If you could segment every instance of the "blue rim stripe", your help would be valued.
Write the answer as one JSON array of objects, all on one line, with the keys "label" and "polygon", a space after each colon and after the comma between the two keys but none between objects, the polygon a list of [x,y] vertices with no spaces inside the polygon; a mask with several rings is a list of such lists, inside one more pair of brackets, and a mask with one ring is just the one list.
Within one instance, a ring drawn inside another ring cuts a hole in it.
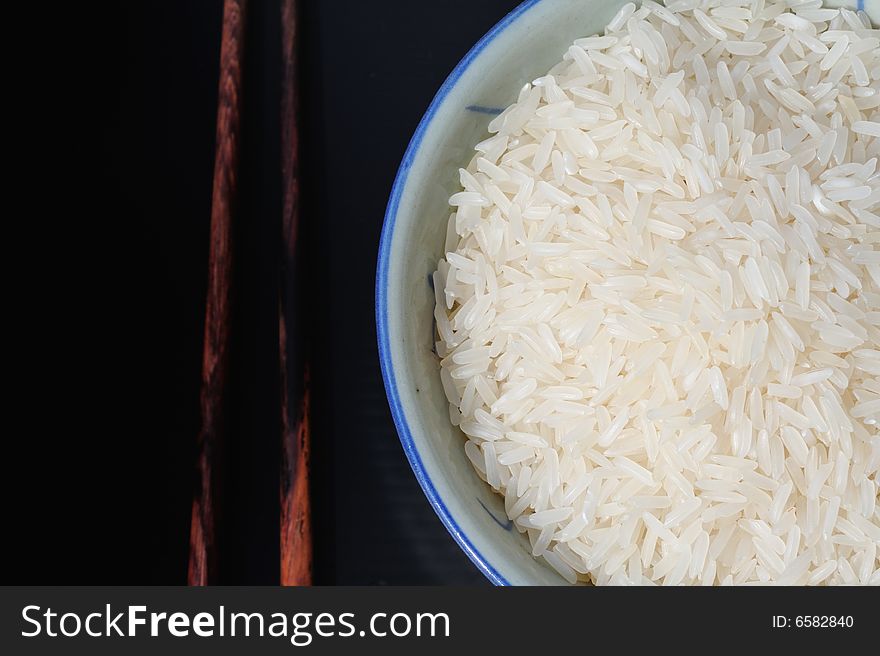
[{"label": "blue rim stripe", "polygon": [[458,525],[438,494],[424,467],[422,460],[415,446],[400,398],[392,364],[391,349],[387,319],[387,293],[390,253],[396,219],[402,194],[407,182],[409,172],[427,129],[446,97],[476,57],[505,29],[540,0],[525,0],[499,22],[465,55],[442,85],[421,120],[405,152],[394,182],[385,215],[380,243],[376,282],[376,321],[380,362],[383,379],[393,419],[406,456],[420,485],[432,506],[451,535],[474,564],[493,584],[506,586],[510,584],[477,549]]}]

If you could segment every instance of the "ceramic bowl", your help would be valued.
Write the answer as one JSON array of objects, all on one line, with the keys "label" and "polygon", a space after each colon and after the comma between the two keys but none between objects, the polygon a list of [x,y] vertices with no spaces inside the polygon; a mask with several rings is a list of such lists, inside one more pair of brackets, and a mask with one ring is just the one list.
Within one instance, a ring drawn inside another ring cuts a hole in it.
[{"label": "ceramic bowl", "polygon": [[[449,214],[448,197],[459,189],[458,168],[468,165],[475,144],[486,137],[489,120],[514,101],[522,85],[546,72],[561,57],[574,38],[600,33],[626,0],[527,0],[494,26],[462,59],[437,93],[418,126],[401,163],[387,208],[380,245],[376,291],[376,318],[381,365],[389,403],[403,448],[424,493],[453,538],[481,571],[496,585],[558,585],[566,582],[546,564],[531,557],[527,538],[514,529],[505,514],[502,499],[477,475],[464,452],[464,435],[450,423],[447,401],[440,382],[438,359],[434,353],[433,294],[429,280],[442,254]],[[877,24],[880,14],[880,0],[831,1],[825,5],[865,8]]]}]

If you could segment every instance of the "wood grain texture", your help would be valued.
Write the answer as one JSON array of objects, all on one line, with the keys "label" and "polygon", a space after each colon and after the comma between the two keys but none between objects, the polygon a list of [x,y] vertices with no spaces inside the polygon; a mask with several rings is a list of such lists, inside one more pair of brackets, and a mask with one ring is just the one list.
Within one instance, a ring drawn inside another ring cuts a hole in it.
[{"label": "wood grain texture", "polygon": [[282,50],[281,111],[282,233],[281,287],[279,309],[282,433],[280,485],[281,506],[280,529],[280,581],[282,585],[311,585],[313,555],[309,491],[310,411],[309,366],[305,356],[303,323],[299,319],[301,281],[296,277],[300,227],[299,207],[300,203],[298,144],[298,102],[297,35],[298,21],[296,0],[281,0]]},{"label": "wood grain texture", "polygon": [[210,232],[209,263],[200,403],[202,425],[198,436],[196,478],[191,516],[188,585],[209,585],[217,582],[218,570],[217,525],[221,504],[221,482],[224,436],[226,429],[224,411],[227,389],[231,309],[230,291],[233,261],[232,227],[238,191],[238,165],[241,116],[242,68],[247,0],[225,0],[223,14],[215,156]]}]

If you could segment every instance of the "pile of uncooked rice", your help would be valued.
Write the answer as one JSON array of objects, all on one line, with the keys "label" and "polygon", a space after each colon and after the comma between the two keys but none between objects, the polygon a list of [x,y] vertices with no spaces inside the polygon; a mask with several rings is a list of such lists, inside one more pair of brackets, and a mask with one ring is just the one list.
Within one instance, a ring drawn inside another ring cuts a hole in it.
[{"label": "pile of uncooked rice", "polygon": [[601,35],[578,39],[548,73],[522,88],[517,101],[493,120],[469,167],[460,171],[462,191],[454,194],[445,251],[434,278],[440,371],[453,422],[466,434],[465,452],[481,476],[504,497],[506,512],[541,557],[567,580],[612,584],[880,584],[880,505],[877,500],[880,439],[880,37],[863,12],[823,8],[819,0],[679,0],[664,6],[650,2],[624,6]]}]

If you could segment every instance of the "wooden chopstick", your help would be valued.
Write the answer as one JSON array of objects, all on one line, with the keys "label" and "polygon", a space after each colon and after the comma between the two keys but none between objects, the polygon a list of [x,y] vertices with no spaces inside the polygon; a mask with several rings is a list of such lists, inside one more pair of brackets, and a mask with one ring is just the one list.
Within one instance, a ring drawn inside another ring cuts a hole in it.
[{"label": "wooden chopstick", "polygon": [[310,425],[309,366],[302,346],[304,325],[298,316],[298,281],[295,277],[300,233],[299,210],[300,201],[299,190],[297,60],[297,35],[298,21],[296,0],[281,0],[282,52],[281,105],[281,161],[283,205],[281,278],[279,314],[282,432],[280,486],[281,507],[280,524],[280,583],[286,586],[312,585],[312,546],[309,486]]},{"label": "wooden chopstick", "polygon": [[192,505],[188,573],[188,585],[206,585],[216,583],[218,574],[217,523],[221,487],[218,480],[224,444],[225,423],[224,412],[228,373],[230,324],[230,289],[232,266],[232,224],[238,189],[238,162],[241,119],[242,65],[246,0],[225,0],[223,14],[215,158],[212,199],[208,280],[200,399],[202,424],[198,438],[197,482]]}]

